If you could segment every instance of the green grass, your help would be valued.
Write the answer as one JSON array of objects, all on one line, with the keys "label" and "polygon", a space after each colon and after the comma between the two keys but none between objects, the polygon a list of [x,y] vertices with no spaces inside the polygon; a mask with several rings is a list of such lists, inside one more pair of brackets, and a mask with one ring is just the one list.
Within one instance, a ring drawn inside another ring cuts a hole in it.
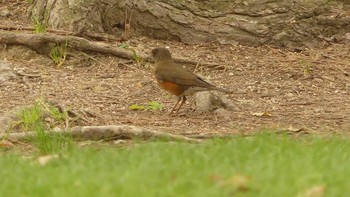
[{"label": "green grass", "polygon": [[57,133],[53,132],[52,125],[47,124],[44,117],[47,113],[46,118],[51,120],[51,123],[59,124],[65,121],[68,115],[66,111],[61,112],[55,107],[45,103],[41,101],[37,101],[31,106],[25,108],[18,113],[19,120],[16,124],[20,126],[23,132],[35,132],[35,135],[31,137],[27,140],[33,143],[41,153],[56,153],[64,151],[71,151],[74,147],[74,143],[71,137],[67,134]]},{"label": "green grass", "polygon": [[[48,28],[50,14],[51,6],[49,5],[47,5],[45,11],[43,15],[37,15],[39,16],[34,15],[32,16],[32,20],[34,28],[34,33],[46,33]],[[27,0],[28,5],[29,4],[33,4],[34,1],[32,0]]]},{"label": "green grass", "polygon": [[20,125],[24,131],[31,131],[42,130],[44,126],[43,125],[43,111],[41,106],[39,102],[35,102],[33,106],[27,107],[22,110],[18,115],[21,124]]},{"label": "green grass", "polygon": [[59,67],[65,62],[67,55],[67,50],[68,42],[67,40],[65,44],[57,44],[59,43],[52,44],[50,45],[51,49],[50,50],[49,55],[55,64]]},{"label": "green grass", "polygon": [[46,33],[47,31],[47,20],[49,19],[45,19],[44,21],[41,20],[37,17],[33,16],[32,18],[34,29],[34,33]]},{"label": "green grass", "polygon": [[[314,186],[324,186],[325,190],[324,196],[350,196],[349,182],[350,166],[350,140],[344,137],[338,136],[328,138],[310,137],[294,139],[288,136],[258,135],[250,138],[239,137],[228,139],[218,139],[209,141],[202,144],[191,144],[180,142],[148,142],[127,147],[77,148],[64,154],[43,166],[38,163],[35,157],[28,159],[14,153],[0,152],[0,176],[2,180],[0,186],[1,196],[141,196],[145,197],[150,196],[201,196],[281,196],[285,197],[301,195]],[[234,177],[246,177],[243,186]]]},{"label": "green grass", "polygon": [[134,59],[137,65],[141,65],[143,61],[143,58],[139,55],[135,49],[129,48],[132,52],[133,59]]}]

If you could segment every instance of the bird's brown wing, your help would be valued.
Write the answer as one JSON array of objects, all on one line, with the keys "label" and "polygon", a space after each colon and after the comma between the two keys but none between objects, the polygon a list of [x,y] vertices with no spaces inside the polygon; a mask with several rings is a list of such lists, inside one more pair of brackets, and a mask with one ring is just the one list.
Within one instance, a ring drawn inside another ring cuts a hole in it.
[{"label": "bird's brown wing", "polygon": [[190,86],[201,87],[205,87],[209,88],[210,87],[214,87],[213,85],[205,81],[201,78],[193,73],[188,71],[187,70],[172,62],[168,62],[168,64],[172,64],[173,65],[162,66],[158,67],[158,68],[155,72],[156,77],[160,80],[175,83],[179,85]]}]

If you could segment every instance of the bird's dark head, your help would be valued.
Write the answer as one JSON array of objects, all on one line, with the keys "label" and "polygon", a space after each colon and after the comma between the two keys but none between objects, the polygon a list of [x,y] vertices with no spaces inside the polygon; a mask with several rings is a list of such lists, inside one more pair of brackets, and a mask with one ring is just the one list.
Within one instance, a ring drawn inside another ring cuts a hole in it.
[{"label": "bird's dark head", "polygon": [[165,59],[163,60],[171,59],[171,55],[168,49],[164,48],[156,48],[152,50],[152,55],[153,59],[157,62],[157,61],[161,60]]}]

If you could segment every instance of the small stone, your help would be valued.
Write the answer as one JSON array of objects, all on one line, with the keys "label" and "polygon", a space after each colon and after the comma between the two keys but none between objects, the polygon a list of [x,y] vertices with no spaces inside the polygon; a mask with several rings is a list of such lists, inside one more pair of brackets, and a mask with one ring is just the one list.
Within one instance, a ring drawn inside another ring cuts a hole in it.
[{"label": "small stone", "polygon": [[12,64],[9,63],[5,61],[0,61],[0,83],[16,77],[17,77],[17,75],[14,69],[13,68]]},{"label": "small stone", "polygon": [[225,96],[218,92],[212,91],[202,91],[204,92],[199,92],[195,95],[196,105],[196,110],[200,112],[210,112],[217,109],[224,108],[222,109],[232,110],[234,109],[234,105],[232,101],[226,98]]},{"label": "small stone", "polygon": [[324,81],[320,78],[314,78],[313,81],[318,83],[322,83]]},{"label": "small stone", "polygon": [[0,11],[0,16],[2,17],[6,17],[10,16],[10,11],[8,9],[4,9]]},{"label": "small stone", "polygon": [[128,141],[124,140],[116,140],[113,142],[115,145],[124,144]]},{"label": "small stone", "polygon": [[286,96],[289,97],[294,97],[295,95],[294,94],[290,92],[291,93],[287,93]]}]

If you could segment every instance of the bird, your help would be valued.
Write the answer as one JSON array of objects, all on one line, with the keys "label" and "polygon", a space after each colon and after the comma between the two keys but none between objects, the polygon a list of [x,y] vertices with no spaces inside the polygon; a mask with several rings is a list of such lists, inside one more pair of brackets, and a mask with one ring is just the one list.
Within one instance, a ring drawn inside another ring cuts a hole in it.
[{"label": "bird", "polygon": [[204,91],[214,90],[226,93],[232,93],[232,91],[222,88],[217,87],[214,85],[206,81],[199,76],[187,70],[180,65],[175,62],[171,55],[170,51],[166,48],[154,48],[151,53],[155,63],[153,70],[153,73],[158,84],[161,88],[178,97],[178,99],[175,105],[170,112],[171,115],[173,112],[178,113],[178,112],[187,99],[186,96],[192,95],[197,92]]}]

